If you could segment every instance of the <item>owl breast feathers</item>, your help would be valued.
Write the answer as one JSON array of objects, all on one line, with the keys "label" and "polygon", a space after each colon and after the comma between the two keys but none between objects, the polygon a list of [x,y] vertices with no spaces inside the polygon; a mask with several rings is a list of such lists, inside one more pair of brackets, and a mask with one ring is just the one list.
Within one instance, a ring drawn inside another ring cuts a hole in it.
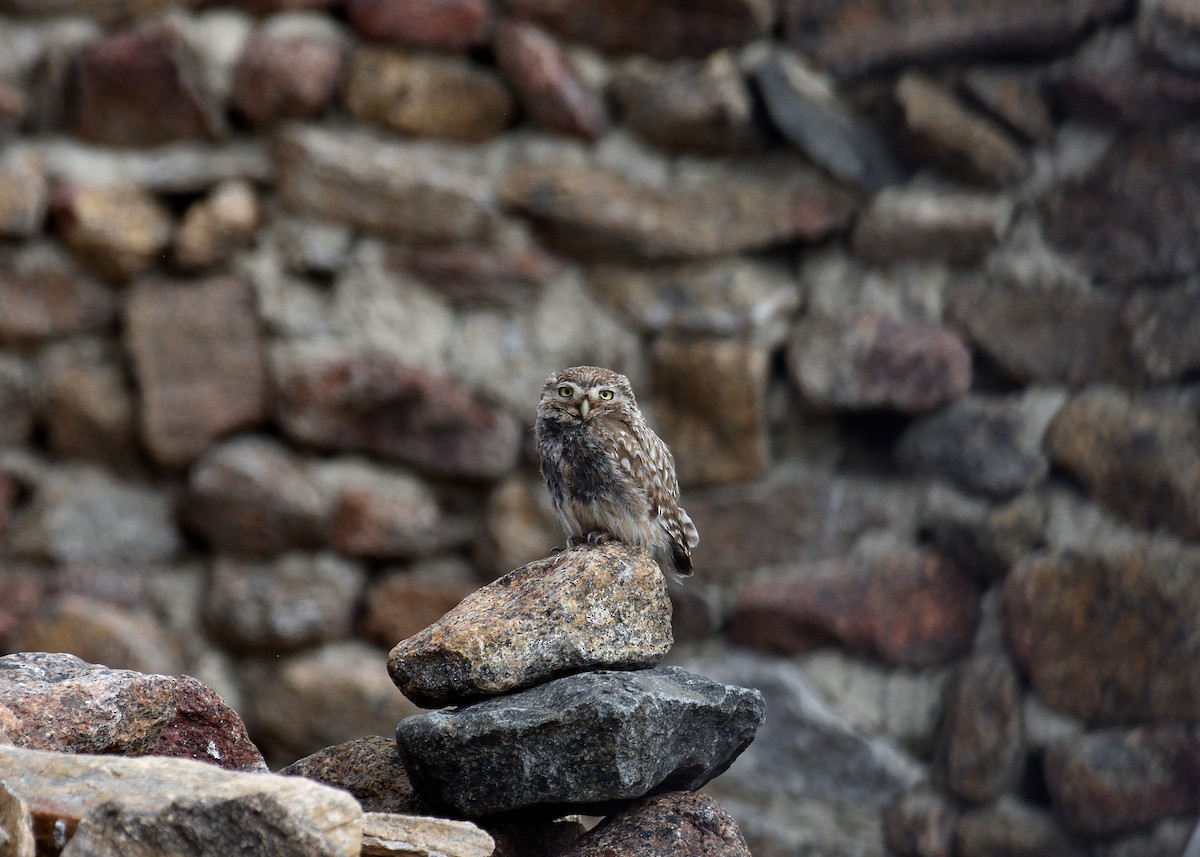
[{"label": "owl breast feathers", "polygon": [[647,549],[665,573],[682,577],[692,574],[691,550],[700,540],[692,520],[678,504],[679,491],[672,453],[642,417],[627,377],[603,368],[584,366],[563,370],[548,377],[538,406],[535,430],[542,471],[556,512],[572,546],[596,536],[611,537],[623,543]]}]

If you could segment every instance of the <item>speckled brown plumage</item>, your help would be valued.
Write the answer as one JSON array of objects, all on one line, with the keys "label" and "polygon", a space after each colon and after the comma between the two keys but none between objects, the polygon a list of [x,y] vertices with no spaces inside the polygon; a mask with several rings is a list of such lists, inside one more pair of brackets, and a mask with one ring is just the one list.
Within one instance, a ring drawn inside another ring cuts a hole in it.
[{"label": "speckled brown plumage", "polygon": [[557,514],[571,545],[607,537],[646,549],[667,574],[686,576],[692,573],[691,549],[700,541],[692,520],[678,504],[679,491],[672,454],[643,418],[627,377],[604,368],[581,365],[554,373],[547,379],[539,404],[535,429],[542,472]]}]

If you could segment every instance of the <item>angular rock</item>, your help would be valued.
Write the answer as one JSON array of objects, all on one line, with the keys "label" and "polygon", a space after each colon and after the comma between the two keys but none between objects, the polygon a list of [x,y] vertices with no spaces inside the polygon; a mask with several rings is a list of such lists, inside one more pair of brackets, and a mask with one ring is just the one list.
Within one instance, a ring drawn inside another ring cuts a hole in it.
[{"label": "angular rock", "polygon": [[301,776],[352,793],[367,813],[426,813],[430,808],[414,790],[393,737],[366,736],[320,750],[283,768],[280,773],[292,776]]},{"label": "angular rock", "polygon": [[1045,291],[1008,290],[993,284],[967,282],[949,295],[949,314],[968,336],[1004,373],[1023,383],[1059,384],[1075,388],[1098,382],[1130,384],[1137,381],[1138,370],[1129,350],[1129,338],[1121,319],[1122,297],[1109,291],[1079,291],[1068,289]]},{"label": "angular rock", "polygon": [[9,543],[20,554],[59,564],[78,562],[125,564],[153,563],[172,559],[181,547],[181,537],[174,524],[171,500],[165,490],[133,482],[117,480],[104,471],[88,466],[74,466],[49,472],[36,486],[30,503],[23,508],[12,524]]},{"label": "angular rock", "polygon": [[1189,539],[1200,538],[1200,426],[1191,413],[1160,410],[1138,403],[1112,389],[1080,394],[1068,401],[1051,424],[1044,440],[1052,460],[1074,474],[1098,503],[1144,526],[1164,526]]},{"label": "angular rock", "polygon": [[735,258],[691,263],[633,267],[617,264],[595,266],[588,271],[589,288],[598,301],[631,320],[648,333],[709,334],[725,337],[736,336],[773,340],[777,329],[782,328],[801,307],[803,295],[794,275],[781,266],[747,258]]},{"label": "angular rock", "polygon": [[125,344],[131,356],[141,398],[140,420],[143,439],[154,458],[162,465],[176,467],[192,463],[219,435],[261,422],[266,411],[266,373],[261,332],[255,310],[253,293],[248,283],[238,277],[217,277],[194,282],[143,281],[134,287],[125,308]]},{"label": "angular rock", "polygon": [[1021,854],[1031,857],[1080,857],[1091,852],[1067,834],[1056,822],[1053,816],[1043,809],[1023,802],[1009,795],[989,805],[964,812],[960,818],[955,831],[955,855],[962,857],[995,857],[999,855]]},{"label": "angular rock", "polygon": [[764,140],[763,130],[756,126],[753,96],[730,52],[720,51],[702,60],[679,60],[663,65],[641,57],[625,62],[615,70],[610,89],[623,123],[655,146],[673,152],[692,151],[709,154],[731,154],[759,149]]},{"label": "angular rock", "polygon": [[362,623],[362,632],[369,639],[389,647],[419,633],[435,623],[478,587],[469,582],[428,580],[415,577],[411,574],[400,573],[389,576],[373,584],[366,595],[366,614]]},{"label": "angular rock", "polygon": [[786,156],[704,168],[692,182],[662,189],[605,169],[552,162],[521,165],[507,173],[501,192],[503,200],[543,225],[550,237],[585,255],[628,255],[655,260],[684,259],[726,255],[800,240],[814,241],[842,227],[852,214],[853,202],[849,194]]},{"label": "angular rock", "polygon": [[304,26],[287,27],[266,25],[253,32],[246,42],[234,73],[231,101],[236,110],[255,124],[265,124],[286,119],[313,119],[322,115],[333,101],[345,62],[345,40],[335,29],[308,25],[307,20]]},{"label": "angular rock", "polygon": [[173,226],[170,214],[158,200],[138,185],[123,182],[110,185],[62,185],[56,189],[52,202],[55,219],[61,239],[85,269],[93,271],[111,282],[124,282],[152,266],[171,241]]},{"label": "angular rock", "polygon": [[27,345],[108,326],[116,315],[116,296],[113,291],[81,273],[52,267],[24,272],[0,271],[0,305],[5,309],[0,318],[0,345]]},{"label": "angular rock", "polygon": [[712,798],[706,795],[687,792],[670,792],[642,799],[608,818],[562,853],[561,857],[603,857],[617,853],[625,857],[654,857],[669,854],[687,857],[750,857],[750,852],[734,818]]},{"label": "angular rock", "polygon": [[1154,380],[1165,381],[1200,368],[1200,342],[1194,333],[1200,323],[1200,289],[1184,286],[1170,289],[1136,290],[1128,299],[1121,310],[1122,321],[1128,332],[1130,351],[1145,375]]},{"label": "angular rock", "polygon": [[976,590],[970,578],[950,561],[933,553],[912,552],[860,565],[829,564],[803,568],[785,578],[748,584],[741,592],[730,620],[729,635],[731,642],[759,650],[793,654],[807,651],[835,640],[854,651],[872,654],[891,663],[922,667],[942,663],[969,650],[979,616]]},{"label": "angular rock", "polygon": [[569,40],[582,41],[613,53],[646,53],[661,60],[682,56],[703,57],[720,48],[745,43],[765,34],[774,22],[774,8],[765,0],[705,0],[701,3],[676,0],[649,4],[638,0],[515,0],[507,4],[508,12],[518,19],[529,20],[556,32]]},{"label": "angular rock", "polygon": [[1090,836],[1106,836],[1140,827],[1174,814],[1194,813],[1200,805],[1200,741],[1182,724],[1160,724],[1133,728],[1101,730],[1056,743],[1045,756],[1045,778],[1056,813],[1069,828]]},{"label": "angular rock", "polygon": [[572,549],[521,567],[470,595],[434,625],[394,646],[388,658],[388,670],[399,689],[417,704],[427,707],[448,705],[528,687],[559,675],[597,668],[636,669],[654,666],[671,649],[670,604],[661,572],[646,554],[614,542],[597,548]]},{"label": "angular rock", "polygon": [[767,109],[775,125],[789,141],[834,175],[870,190],[878,190],[899,180],[903,171],[898,158],[880,127],[855,111],[840,99],[832,82],[790,52],[778,51],[759,67],[756,76]]},{"label": "angular rock", "polygon": [[1002,499],[1011,497],[1031,487],[1045,477],[1050,465],[1041,447],[1047,426],[1065,400],[1061,394],[1030,392],[1020,399],[969,395],[933,414],[917,419],[903,432],[895,448],[897,462],[910,470],[949,479],[965,490],[984,493]]},{"label": "angular rock", "polygon": [[188,758],[209,763],[228,770],[266,772],[267,768],[260,751],[252,742],[240,717],[215,691],[190,675],[175,676],[176,715],[165,727],[149,755],[179,758]]},{"label": "angular rock", "polygon": [[293,439],[327,449],[361,452],[411,465],[437,477],[494,478],[508,472],[516,462],[521,432],[514,417],[478,400],[449,379],[437,376],[382,356],[332,355],[305,356],[280,362],[276,371],[276,412],[285,432]]},{"label": "angular rock", "polygon": [[820,64],[841,76],[859,75],[911,63],[925,64],[961,58],[975,60],[981,55],[1024,57],[1032,50],[1048,51],[1071,43],[1078,35],[1098,22],[1115,17],[1125,9],[1125,0],[1016,0],[998,8],[989,0],[968,0],[951,3],[931,3],[919,0],[786,0],[782,14],[786,35],[797,47],[813,56]]},{"label": "angular rock", "polygon": [[495,307],[510,309],[526,307],[538,297],[547,281],[561,273],[563,266],[553,257],[533,247],[512,251],[480,245],[458,244],[445,246],[403,245],[390,248],[386,258],[387,267],[413,276],[432,288],[458,308]]},{"label": "angular rock", "polygon": [[249,556],[276,555],[292,550],[316,547],[323,543],[327,528],[327,509],[318,488],[281,443],[265,437],[247,435],[215,445],[190,469],[188,488],[181,505],[181,515],[191,529],[200,534],[217,553]]},{"label": "angular rock", "polygon": [[1069,113],[1098,123],[1122,125],[1128,127],[1162,127],[1194,121],[1200,113],[1200,81],[1193,74],[1181,73],[1146,60],[1139,50],[1132,32],[1127,30],[1112,30],[1101,33],[1068,63],[1054,70],[1048,78],[1049,85],[1057,100]]},{"label": "angular rock", "polygon": [[1047,239],[1075,259],[1089,276],[1100,282],[1123,284],[1142,281],[1169,281],[1200,271],[1200,227],[1185,215],[1197,205],[1195,177],[1200,173],[1200,133],[1191,128],[1170,133],[1152,132],[1130,135],[1119,142],[1085,174],[1057,185],[1044,200],[1041,212]]},{"label": "angular rock", "polygon": [[1005,236],[1013,216],[1013,202],[1006,197],[940,188],[907,186],[887,189],[875,195],[857,219],[853,235],[853,246],[856,254],[870,261],[882,263],[904,258],[933,258],[956,264],[976,262]]},{"label": "angular rock", "polygon": [[259,689],[249,701],[247,720],[273,768],[359,736],[392,732],[396,723],[420,710],[400,694],[381,667],[384,651],[355,640],[331,644],[281,660],[270,657],[251,665],[246,674],[249,685]]},{"label": "angular rock", "polygon": [[1101,725],[1172,719],[1189,720],[1200,710],[1200,622],[1196,621],[1200,611],[1200,558],[1192,551],[1143,546],[1107,554],[1092,552],[1057,552],[1025,559],[1012,570],[1004,585],[1006,638],[1012,655],[1041,698],[1054,707]]},{"label": "angular rock", "polygon": [[250,242],[262,220],[262,211],[253,187],[246,181],[232,180],[218,185],[207,196],[188,207],[174,237],[173,253],[176,264],[185,270],[194,271],[229,261],[234,252]]},{"label": "angular rock", "polygon": [[491,28],[492,12],[488,0],[348,0],[347,15],[352,26],[366,39],[411,47],[458,51],[464,51],[484,42]]},{"label": "angular rock", "polygon": [[109,343],[90,343],[82,347],[69,346],[48,356],[41,368],[41,420],[46,430],[50,448],[56,455],[87,460],[112,466],[134,464],[138,459],[133,393],[116,348]]},{"label": "angular rock", "polygon": [[423,816],[370,812],[363,816],[363,830],[362,857],[389,857],[393,855],[427,855],[433,857],[489,857],[495,850],[495,841],[483,830],[469,822]]},{"label": "angular rock", "polygon": [[808,400],[822,407],[842,409],[887,408],[909,413],[928,411],[958,399],[970,389],[972,372],[970,352],[959,336],[949,328],[927,321],[894,319],[869,311],[845,322],[813,316],[799,322],[788,347],[789,376]]},{"label": "angular rock", "polygon": [[359,598],[365,585],[365,574],[358,566],[331,555],[313,555],[290,554],[270,563],[255,563],[224,558],[214,560],[202,611],[209,633],[223,645],[241,651],[286,651],[349,636]]},{"label": "angular rock", "polygon": [[901,114],[901,134],[916,157],[964,181],[997,188],[1015,185],[1029,175],[1032,167],[1025,155],[1009,137],[986,116],[970,108],[948,91],[917,73],[909,72],[901,78],[895,89],[895,98]]},{"label": "angular rock", "polygon": [[954,853],[954,831],[959,814],[957,809],[946,796],[926,789],[920,789],[904,795],[887,808],[884,818],[885,844],[899,857],[951,857]]},{"label": "angular rock", "polygon": [[31,617],[14,637],[17,651],[70,652],[89,662],[146,673],[172,673],[180,670],[181,658],[178,644],[154,621],[125,607],[105,602],[84,594],[64,593],[43,601],[37,614]]},{"label": "angular rock", "polygon": [[[31,153],[6,154],[0,161],[0,237],[29,239],[40,233],[47,211],[49,193],[44,165],[41,160]],[[0,106],[0,117],[4,107]]]},{"label": "angular rock", "polygon": [[[766,399],[769,371],[769,356],[765,348],[735,341],[662,338],[652,347],[652,385],[659,428],[674,453],[679,481],[684,486],[752,481],[765,474],[769,461]],[[703,372],[693,371],[696,366],[706,367]]]},{"label": "angular rock", "polygon": [[506,21],[499,26],[493,41],[499,68],[513,87],[520,104],[532,124],[544,129],[592,141],[608,130],[608,117],[603,97],[587,85],[574,68],[564,48],[547,32],[531,24]]},{"label": "angular rock", "polygon": [[491,70],[462,58],[431,54],[409,53],[368,46],[359,48],[350,60],[344,94],[345,105],[354,119],[375,123],[404,135],[436,138],[464,142],[482,142],[499,134],[511,121],[514,114],[514,100],[500,78]]},{"label": "angular rock", "polygon": [[315,783],[270,774],[234,772],[186,759],[147,758],[135,759],[55,753],[0,746],[0,779],[28,803],[41,847],[50,848],[56,834],[70,838],[62,854],[77,857],[94,854],[129,853],[142,849],[169,856],[227,850],[229,842],[252,842],[265,853],[307,853],[319,857],[354,857],[360,852],[362,811],[350,795]]},{"label": "angular rock", "polygon": [[1010,70],[1004,67],[974,67],[967,70],[961,81],[964,90],[971,98],[1026,142],[1048,146],[1052,144],[1055,133],[1054,121],[1044,94],[1041,76],[1016,69]]},{"label": "angular rock", "polygon": [[79,61],[76,126],[79,136],[87,142],[109,146],[146,147],[182,140],[215,138],[226,131],[219,108],[196,71],[196,60],[177,21],[168,17],[108,36],[85,51]]},{"label": "angular rock", "polygon": [[1015,785],[1022,772],[1024,756],[1019,678],[1013,666],[1003,654],[982,654],[974,656],[960,667],[948,693],[940,725],[934,763],[937,778],[944,788],[955,796],[973,804],[987,804]]},{"label": "angular rock", "polygon": [[1137,32],[1139,44],[1160,59],[1183,72],[1195,73],[1200,71],[1200,18],[1194,5],[1186,0],[1146,0],[1138,7]]},{"label": "angular rock", "polygon": [[487,237],[497,223],[497,207],[480,160],[473,153],[448,151],[425,144],[385,141],[361,132],[334,132],[321,128],[290,127],[281,134],[277,146],[279,173],[277,191],[288,206],[302,213],[365,228],[396,237],[427,241],[473,240]]},{"label": "angular rock", "polygon": [[[405,719],[397,726],[397,741],[415,783],[467,818],[520,809],[535,809],[554,814],[608,807],[648,794],[685,789],[693,791],[724,770],[749,745],[763,719],[763,697],[756,691],[718,683],[673,666],[626,672],[602,670],[557,679],[514,695],[490,699],[453,711],[435,711]],[[560,764],[565,753],[574,760],[570,766]]]},{"label": "angular rock", "polygon": [[[0,656],[0,703],[13,718],[4,728],[7,738],[18,747],[64,753],[114,753],[140,756],[151,752],[176,714],[176,680],[164,675],[150,675],[89,664],[70,654],[35,652]],[[16,789],[16,784],[9,779],[9,787]]]}]

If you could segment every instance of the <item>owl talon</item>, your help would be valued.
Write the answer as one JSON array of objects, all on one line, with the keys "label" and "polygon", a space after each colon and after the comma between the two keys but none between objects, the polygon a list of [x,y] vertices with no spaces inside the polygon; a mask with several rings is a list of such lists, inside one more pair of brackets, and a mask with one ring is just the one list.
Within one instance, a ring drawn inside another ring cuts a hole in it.
[{"label": "owl talon", "polygon": [[604,532],[596,531],[587,533],[586,542],[589,546],[594,547],[600,546],[610,540],[610,536]]}]

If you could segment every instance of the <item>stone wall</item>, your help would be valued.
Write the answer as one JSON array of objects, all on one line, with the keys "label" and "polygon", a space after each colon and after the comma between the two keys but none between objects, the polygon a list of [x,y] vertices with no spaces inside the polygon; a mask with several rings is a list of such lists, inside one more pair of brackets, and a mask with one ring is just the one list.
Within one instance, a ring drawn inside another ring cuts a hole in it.
[{"label": "stone wall", "polygon": [[108,666],[201,677],[237,708],[276,765],[359,734],[386,734],[410,710],[383,669],[388,647],[425,626],[476,586],[561,544],[537,476],[529,430],[542,378],[567,364],[598,363],[628,373],[652,422],[674,449],[687,506],[702,533],[695,579],[675,590],[676,662],[767,694],[767,722],[753,747],[711,789],[736,815],[756,854],[914,854],[1179,854],[1200,801],[1200,423],[1200,18],[1187,0],[574,0],[52,0],[0,1],[0,648],[72,652]]}]

